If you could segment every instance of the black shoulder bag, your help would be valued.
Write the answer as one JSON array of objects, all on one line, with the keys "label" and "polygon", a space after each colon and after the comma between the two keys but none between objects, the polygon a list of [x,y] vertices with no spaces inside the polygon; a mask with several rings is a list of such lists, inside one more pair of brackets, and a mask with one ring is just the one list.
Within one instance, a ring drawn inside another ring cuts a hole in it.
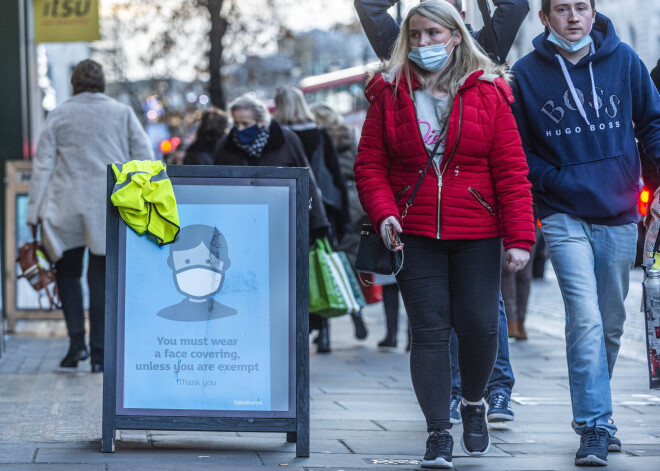
[{"label": "black shoulder bag", "polygon": [[[403,267],[403,250],[399,251],[390,251],[383,242],[378,231],[370,224],[363,224],[361,234],[355,266],[355,271],[366,273],[388,275],[392,274],[397,275]],[[430,155],[428,160],[424,168],[419,170],[420,176],[414,189],[407,203],[401,218],[403,220],[412,204],[414,199],[431,164],[440,144],[441,140],[439,139]]]}]

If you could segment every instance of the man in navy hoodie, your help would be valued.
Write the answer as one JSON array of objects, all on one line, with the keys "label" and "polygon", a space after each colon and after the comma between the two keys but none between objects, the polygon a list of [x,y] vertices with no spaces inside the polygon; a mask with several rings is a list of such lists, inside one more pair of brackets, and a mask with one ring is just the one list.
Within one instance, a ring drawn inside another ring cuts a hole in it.
[{"label": "man in navy hoodie", "polygon": [[595,0],[542,0],[541,21],[547,30],[533,40],[534,50],[514,65],[514,110],[530,170],[529,174],[545,238],[564,299],[566,314],[566,347],[574,429],[581,437],[575,465],[607,465],[608,451],[620,451],[621,443],[614,435],[617,429],[613,422],[610,380],[619,349],[625,316],[624,300],[628,292],[630,270],[633,266],[636,246],[637,200],[639,194],[640,160],[635,139],[639,139],[646,153],[654,160],[656,167],[660,164],[660,98],[643,63],[629,46],[621,42],[608,18],[595,12]]}]

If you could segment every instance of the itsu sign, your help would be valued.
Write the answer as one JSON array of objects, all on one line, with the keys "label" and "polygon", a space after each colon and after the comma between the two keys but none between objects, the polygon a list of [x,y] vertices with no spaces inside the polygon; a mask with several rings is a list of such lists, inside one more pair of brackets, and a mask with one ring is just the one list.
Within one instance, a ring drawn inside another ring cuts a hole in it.
[{"label": "itsu sign", "polygon": [[33,0],[35,42],[39,43],[48,42],[55,42],[94,41],[100,39],[99,24],[99,0]]}]

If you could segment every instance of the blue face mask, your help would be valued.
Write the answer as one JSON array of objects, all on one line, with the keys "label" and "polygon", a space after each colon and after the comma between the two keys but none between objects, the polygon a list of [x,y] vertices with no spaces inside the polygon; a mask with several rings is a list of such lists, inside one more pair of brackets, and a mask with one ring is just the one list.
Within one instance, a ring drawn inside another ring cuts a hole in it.
[{"label": "blue face mask", "polygon": [[236,130],[236,134],[240,143],[243,144],[248,144],[255,140],[259,134],[260,130],[259,126],[256,124],[252,126],[241,130]]},{"label": "blue face mask", "polygon": [[447,45],[442,43],[420,47],[411,46],[411,50],[408,55],[408,58],[423,69],[431,72],[441,70],[446,64],[452,52],[448,55],[445,49]]},{"label": "blue face mask", "polygon": [[580,50],[586,46],[591,44],[593,40],[591,36],[590,37],[591,27],[588,34],[581,39],[577,41],[570,41],[557,34],[548,23],[548,28],[551,30],[547,38],[550,42],[571,53],[576,52]]}]

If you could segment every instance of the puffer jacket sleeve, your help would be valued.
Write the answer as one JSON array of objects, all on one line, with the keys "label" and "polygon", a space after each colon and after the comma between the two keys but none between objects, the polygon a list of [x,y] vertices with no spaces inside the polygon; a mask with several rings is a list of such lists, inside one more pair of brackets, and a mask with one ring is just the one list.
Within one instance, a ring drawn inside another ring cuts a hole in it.
[{"label": "puffer jacket sleeve", "polygon": [[375,99],[369,107],[363,128],[354,169],[357,189],[360,201],[372,224],[378,230],[382,221],[390,216],[395,216],[400,220],[399,213],[395,203],[394,195],[388,178],[390,163],[386,142],[384,100],[389,99],[388,91],[383,91]]},{"label": "puffer jacket sleeve", "polygon": [[520,137],[513,114],[507,101],[500,94],[497,98],[496,110],[493,114],[494,124],[494,134],[490,149],[489,162],[501,215],[504,235],[503,240],[505,249],[514,248],[529,250],[535,240],[532,207],[531,185],[527,178],[528,168]]}]

